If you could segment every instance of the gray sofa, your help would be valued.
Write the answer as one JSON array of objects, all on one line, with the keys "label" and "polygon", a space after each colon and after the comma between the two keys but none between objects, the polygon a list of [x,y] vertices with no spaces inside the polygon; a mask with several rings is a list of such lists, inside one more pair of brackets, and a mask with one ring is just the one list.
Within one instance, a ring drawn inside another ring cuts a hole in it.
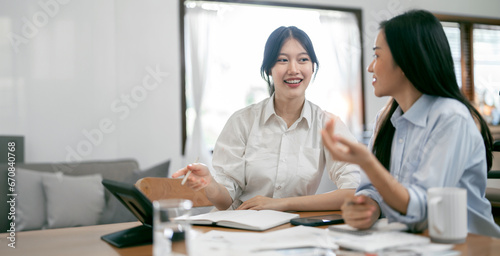
[{"label": "gray sofa", "polygon": [[112,161],[87,161],[71,163],[25,163],[15,164],[15,172],[9,172],[8,164],[0,164],[0,196],[1,200],[0,209],[0,233],[8,232],[14,219],[16,231],[56,228],[125,222],[137,220],[126,208],[103,187],[101,183],[102,179],[109,179],[133,184],[139,179],[145,177],[167,177],[170,161],[163,162],[147,170],[140,170],[137,161],[133,159],[121,159]]}]

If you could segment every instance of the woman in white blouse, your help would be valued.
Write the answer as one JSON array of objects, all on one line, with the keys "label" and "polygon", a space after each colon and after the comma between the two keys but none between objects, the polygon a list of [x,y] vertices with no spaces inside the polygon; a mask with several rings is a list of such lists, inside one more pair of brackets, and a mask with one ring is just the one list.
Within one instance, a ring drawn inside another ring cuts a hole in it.
[{"label": "woman in white blouse", "polygon": [[[213,177],[208,168],[202,164],[191,164],[173,174],[173,178],[179,177],[192,171],[187,180],[187,185],[194,190],[205,188],[207,197],[219,210],[234,209],[270,209],[284,211],[296,210],[301,211],[330,210],[338,210],[347,196],[352,196],[359,183],[359,168],[355,165],[332,160],[328,151],[322,144],[320,132],[327,120],[334,118],[336,122],[335,129],[338,134],[356,141],[339,118],[322,110],[317,106],[305,99],[305,92],[319,64],[311,41],[305,32],[295,27],[278,27],[268,38],[265,48],[261,74],[268,84],[271,96],[263,101],[249,106],[234,113],[227,122],[218,139],[213,152],[213,166],[215,173]],[[338,189],[324,194],[315,194],[325,168]]]}]

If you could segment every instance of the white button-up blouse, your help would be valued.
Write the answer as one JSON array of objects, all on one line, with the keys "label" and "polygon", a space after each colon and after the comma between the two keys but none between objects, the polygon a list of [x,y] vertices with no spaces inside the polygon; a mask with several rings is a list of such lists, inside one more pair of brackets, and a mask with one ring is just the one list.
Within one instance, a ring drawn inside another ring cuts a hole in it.
[{"label": "white button-up blouse", "polygon": [[215,179],[227,188],[233,200],[232,209],[236,209],[242,202],[259,195],[275,198],[280,198],[311,195],[315,194],[320,182],[324,169],[328,170],[330,178],[339,189],[354,189],[358,187],[360,180],[359,166],[332,160],[327,149],[323,145],[320,131],[330,118],[335,118],[335,133],[350,139],[355,139],[343,122],[337,117],[322,110],[317,106],[306,100],[300,116],[293,125],[288,128],[284,120],[275,113],[273,101],[274,96],[255,104],[251,105],[234,113],[229,119],[221,133],[214,148],[212,165],[215,171]]}]

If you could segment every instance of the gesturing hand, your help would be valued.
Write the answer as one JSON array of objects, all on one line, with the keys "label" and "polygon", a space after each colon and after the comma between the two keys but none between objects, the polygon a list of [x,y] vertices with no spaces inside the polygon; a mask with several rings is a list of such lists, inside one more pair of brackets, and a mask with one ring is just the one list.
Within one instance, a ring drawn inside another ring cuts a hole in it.
[{"label": "gesturing hand", "polygon": [[187,186],[195,191],[199,190],[206,187],[212,181],[212,177],[209,170],[206,165],[199,163],[190,164],[172,174],[172,178],[176,178],[185,175],[190,171],[192,171],[186,181]]}]

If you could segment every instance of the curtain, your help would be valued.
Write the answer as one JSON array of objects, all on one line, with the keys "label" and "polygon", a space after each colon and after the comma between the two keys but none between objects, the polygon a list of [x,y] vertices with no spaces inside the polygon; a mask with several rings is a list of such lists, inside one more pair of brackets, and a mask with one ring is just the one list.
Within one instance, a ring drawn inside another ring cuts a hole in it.
[{"label": "curtain", "polygon": [[337,93],[340,91],[340,96],[344,99],[348,99],[346,110],[340,110],[332,109],[333,113],[341,116],[341,118],[350,129],[352,133],[356,135],[362,133],[362,109],[361,74],[361,51],[360,32],[355,15],[351,13],[322,13],[320,16],[320,22],[327,34],[322,38],[328,41],[335,57],[333,61],[334,65],[331,71],[335,70],[333,79],[329,75],[328,79],[334,82],[333,86]]},{"label": "curtain", "polygon": [[210,25],[213,23],[217,16],[217,11],[203,9],[200,5],[190,9],[190,14],[185,17],[186,67],[186,83],[190,88],[192,104],[195,111],[195,118],[191,136],[188,136],[186,143],[185,165],[191,163],[197,160],[201,163],[206,164],[211,170],[211,155],[204,139],[203,125],[201,115],[201,108],[204,96],[204,92],[206,88],[206,82],[210,73],[210,51],[209,51],[211,43],[210,37],[211,31]]}]

